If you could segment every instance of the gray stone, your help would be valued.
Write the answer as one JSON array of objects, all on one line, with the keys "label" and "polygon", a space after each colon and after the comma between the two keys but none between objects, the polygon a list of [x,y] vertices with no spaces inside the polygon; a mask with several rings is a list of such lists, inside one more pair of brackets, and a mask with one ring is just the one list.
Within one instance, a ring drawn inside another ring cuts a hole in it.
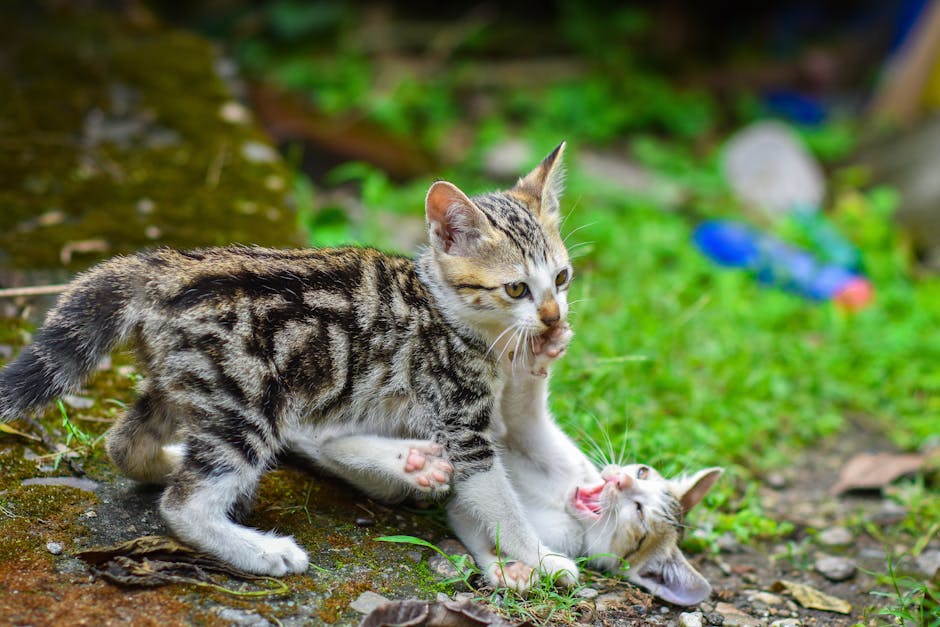
[{"label": "gray stone", "polygon": [[899,523],[905,519],[907,515],[907,508],[902,505],[890,500],[886,500],[882,502],[880,509],[871,516],[870,520],[880,526],[888,526]]},{"label": "gray stone", "polygon": [[378,607],[390,601],[388,599],[372,591],[365,591],[354,601],[350,604],[350,608],[362,614],[368,614]]},{"label": "gray stone", "polygon": [[700,612],[682,612],[678,618],[678,627],[703,627],[704,615]]},{"label": "gray stone", "polygon": [[747,594],[748,602],[760,604],[767,606],[775,606],[784,604],[785,600],[780,596],[764,591],[749,591]]},{"label": "gray stone", "polygon": [[229,608],[218,608],[217,612],[220,619],[227,622],[230,625],[236,625],[240,627],[270,627],[271,623],[265,618],[254,612],[239,609]]},{"label": "gray stone", "polygon": [[836,526],[825,529],[817,535],[817,541],[820,545],[830,547],[841,547],[851,545],[854,541],[854,535],[847,528],[840,526]]},{"label": "gray stone", "polygon": [[719,612],[712,612],[706,613],[705,618],[708,624],[715,627],[722,627],[724,624],[724,617]]},{"label": "gray stone", "polygon": [[95,400],[92,398],[68,394],[61,397],[63,402],[70,407],[74,409],[88,409],[94,406]]},{"label": "gray stone", "polygon": [[577,594],[578,597],[586,599],[593,599],[598,597],[599,593],[595,588],[585,587],[578,591]]},{"label": "gray stone", "polygon": [[58,555],[62,553],[63,549],[62,545],[57,542],[51,541],[46,543],[46,548],[48,552],[54,555]]},{"label": "gray stone", "polygon": [[934,578],[940,571],[940,550],[928,550],[921,553],[916,559],[917,568],[930,579]]},{"label": "gray stone", "polygon": [[241,147],[241,154],[244,159],[253,163],[274,163],[278,161],[279,157],[276,151],[268,145],[256,141],[250,140],[243,143]]},{"label": "gray stone", "polygon": [[730,553],[736,553],[740,552],[744,549],[741,544],[734,535],[729,532],[726,532],[717,538],[716,543],[721,552]]},{"label": "gray stone", "polygon": [[771,627],[802,627],[802,623],[800,619],[796,618],[785,618],[776,620],[771,623]]},{"label": "gray stone", "polygon": [[716,612],[722,616],[723,620],[722,627],[762,627],[763,621],[748,614],[736,607],[724,602],[716,604]]},{"label": "gray stone", "polygon": [[854,576],[856,572],[857,568],[853,561],[844,557],[823,555],[817,559],[814,566],[817,571],[831,581],[835,582],[844,581]]}]

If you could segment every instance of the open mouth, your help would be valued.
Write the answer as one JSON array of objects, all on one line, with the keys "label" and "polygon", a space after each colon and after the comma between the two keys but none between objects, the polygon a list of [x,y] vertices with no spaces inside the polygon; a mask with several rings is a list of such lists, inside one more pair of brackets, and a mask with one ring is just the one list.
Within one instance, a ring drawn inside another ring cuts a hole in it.
[{"label": "open mouth", "polygon": [[601,514],[601,506],[600,499],[601,493],[606,485],[606,482],[595,487],[585,488],[579,488],[575,491],[573,499],[573,504],[576,510],[580,511],[594,518],[599,518]]}]

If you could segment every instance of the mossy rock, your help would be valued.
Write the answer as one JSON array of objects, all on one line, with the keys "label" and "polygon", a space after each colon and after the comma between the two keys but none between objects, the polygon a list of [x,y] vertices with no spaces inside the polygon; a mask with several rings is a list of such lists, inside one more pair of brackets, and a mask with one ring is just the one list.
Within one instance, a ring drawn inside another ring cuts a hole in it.
[{"label": "mossy rock", "polygon": [[66,2],[54,10],[23,2],[5,10],[0,30],[4,54],[0,56],[0,94],[0,162],[0,267],[5,271],[43,271],[61,275],[81,269],[105,257],[160,245],[188,248],[236,242],[274,247],[302,244],[293,209],[289,205],[290,173],[246,110],[235,101],[220,69],[225,67],[212,43],[196,35],[166,27],[147,17],[71,9]]}]

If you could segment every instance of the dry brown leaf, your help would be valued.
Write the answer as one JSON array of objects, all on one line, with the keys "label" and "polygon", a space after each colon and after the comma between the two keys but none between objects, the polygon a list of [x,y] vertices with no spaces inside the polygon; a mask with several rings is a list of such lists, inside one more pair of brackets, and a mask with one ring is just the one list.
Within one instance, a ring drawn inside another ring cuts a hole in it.
[{"label": "dry brown leaf", "polygon": [[[112,583],[135,587],[150,587],[176,583],[183,583],[210,586],[219,590],[242,596],[262,596],[287,592],[287,587],[275,580],[250,574],[235,568],[211,556],[201,553],[166,536],[145,536],[110,546],[96,547],[80,552],[76,555],[90,565],[94,574]],[[221,575],[257,582],[272,582],[278,585],[274,588],[264,587],[259,590],[232,590],[221,585],[212,576]]]},{"label": "dry brown leaf", "polygon": [[479,605],[466,601],[431,602],[412,600],[407,600],[387,603],[375,609],[362,620],[359,627],[520,627],[532,624],[528,622],[510,622],[497,614]]},{"label": "dry brown leaf", "polygon": [[775,592],[786,591],[794,597],[799,604],[805,608],[847,614],[851,613],[851,604],[843,599],[828,595],[810,586],[803,584],[786,580],[779,580],[770,588]]},{"label": "dry brown leaf", "polygon": [[910,453],[904,454],[882,453],[860,453],[851,458],[844,466],[836,483],[830,490],[834,496],[850,490],[865,489],[880,489],[902,476],[918,472],[924,468],[926,457],[922,454]]}]

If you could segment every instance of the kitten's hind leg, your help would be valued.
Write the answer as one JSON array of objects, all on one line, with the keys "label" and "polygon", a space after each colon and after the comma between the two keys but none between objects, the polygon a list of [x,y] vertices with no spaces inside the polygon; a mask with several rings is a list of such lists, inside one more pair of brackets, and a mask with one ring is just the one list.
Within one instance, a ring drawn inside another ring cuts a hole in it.
[{"label": "kitten's hind leg", "polygon": [[179,468],[182,458],[182,446],[168,444],[176,436],[177,426],[173,417],[168,414],[169,405],[161,396],[148,387],[144,387],[132,406],[117,420],[106,435],[106,448],[110,458],[123,473],[136,480],[145,483],[163,484]]},{"label": "kitten's hind leg", "polygon": [[449,491],[452,477],[453,467],[447,459],[442,446],[432,441],[402,439],[368,435],[342,436],[319,439],[314,434],[299,433],[291,435],[290,447],[329,471],[336,476],[349,482],[375,498],[395,502],[411,496],[428,496],[438,498]]},{"label": "kitten's hind leg", "polygon": [[161,500],[161,513],[174,533],[182,540],[247,572],[275,576],[303,572],[308,568],[308,555],[289,537],[264,532],[237,524],[231,519],[251,496],[273,453],[266,454],[245,440],[234,446],[232,440],[239,436],[230,432],[227,441],[210,434],[196,434],[187,439],[183,465],[173,477]]}]

